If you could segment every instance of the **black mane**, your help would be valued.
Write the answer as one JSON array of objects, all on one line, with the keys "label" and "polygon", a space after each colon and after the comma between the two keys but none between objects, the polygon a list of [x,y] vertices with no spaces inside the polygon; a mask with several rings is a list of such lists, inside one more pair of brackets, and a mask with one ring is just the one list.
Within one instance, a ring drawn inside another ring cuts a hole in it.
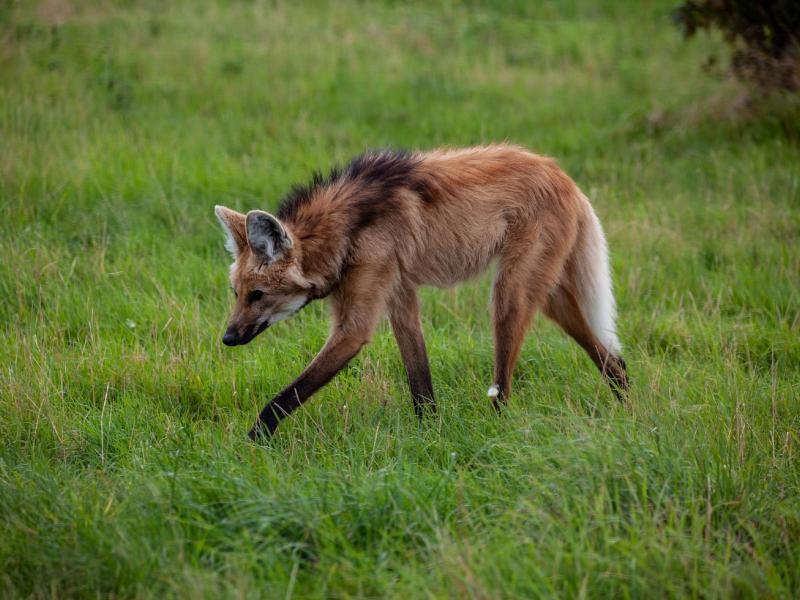
[{"label": "black mane", "polygon": [[353,159],[342,168],[335,165],[327,176],[323,176],[321,172],[315,171],[310,182],[305,185],[295,185],[280,201],[276,216],[282,220],[290,218],[296,213],[298,209],[310,201],[318,190],[335,183],[344,181],[357,182],[370,189],[378,196],[385,196],[398,187],[411,184],[412,173],[421,160],[418,156],[404,150],[368,150]]}]

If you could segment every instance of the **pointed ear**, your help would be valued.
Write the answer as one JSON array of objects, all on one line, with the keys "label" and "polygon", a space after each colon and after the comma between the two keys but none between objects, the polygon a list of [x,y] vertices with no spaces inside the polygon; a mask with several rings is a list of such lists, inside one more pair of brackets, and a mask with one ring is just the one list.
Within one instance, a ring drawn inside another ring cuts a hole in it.
[{"label": "pointed ear", "polygon": [[215,213],[227,235],[227,239],[225,243],[226,248],[235,259],[247,246],[246,225],[245,227],[246,219],[245,215],[219,205],[215,207]]},{"label": "pointed ear", "polygon": [[246,217],[246,224],[247,240],[250,248],[257,257],[267,262],[272,262],[281,258],[293,247],[293,241],[282,223],[275,217],[263,211],[254,210],[249,212]]}]

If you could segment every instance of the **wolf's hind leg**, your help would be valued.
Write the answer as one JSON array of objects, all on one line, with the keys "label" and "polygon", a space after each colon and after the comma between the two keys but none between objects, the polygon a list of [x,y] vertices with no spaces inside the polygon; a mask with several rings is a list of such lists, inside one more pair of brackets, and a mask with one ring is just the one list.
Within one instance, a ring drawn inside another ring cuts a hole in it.
[{"label": "wolf's hind leg", "polygon": [[514,254],[501,257],[492,290],[492,324],[495,346],[494,384],[488,391],[496,408],[506,403],[509,396],[512,376],[526,332],[537,310],[541,309],[560,275],[567,248],[566,244],[543,242],[541,237],[532,243],[518,244],[514,247],[527,247],[525,254]]},{"label": "wolf's hind leg", "polygon": [[403,289],[389,301],[389,318],[394,335],[397,341],[405,368],[409,386],[413,398],[415,412],[421,420],[426,409],[431,412],[435,412],[436,406],[428,356],[421,326],[419,301],[415,289]]},{"label": "wolf's hind leg", "polygon": [[603,345],[592,331],[581,309],[574,286],[568,278],[559,284],[550,294],[544,309],[546,316],[555,322],[585,350],[618,398],[622,399],[623,394],[627,393],[629,388],[625,362]]}]

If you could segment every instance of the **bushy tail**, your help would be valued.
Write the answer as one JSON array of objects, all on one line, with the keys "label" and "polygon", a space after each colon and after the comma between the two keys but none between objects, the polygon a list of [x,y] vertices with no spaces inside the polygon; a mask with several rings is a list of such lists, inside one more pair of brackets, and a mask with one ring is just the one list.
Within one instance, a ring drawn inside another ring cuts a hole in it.
[{"label": "bushy tail", "polygon": [[620,356],[621,346],[616,331],[616,323],[617,313],[609,265],[608,248],[602,227],[587,198],[586,203],[587,210],[581,224],[575,250],[573,263],[578,275],[577,288],[580,307],[592,331],[599,341],[615,356]]}]

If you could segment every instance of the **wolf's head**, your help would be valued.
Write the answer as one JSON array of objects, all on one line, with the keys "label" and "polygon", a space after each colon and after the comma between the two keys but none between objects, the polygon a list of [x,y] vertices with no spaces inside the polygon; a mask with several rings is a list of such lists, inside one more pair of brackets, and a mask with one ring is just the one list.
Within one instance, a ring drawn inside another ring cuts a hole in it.
[{"label": "wolf's head", "polygon": [[275,217],[266,212],[255,210],[245,215],[221,206],[215,206],[215,212],[227,234],[226,247],[234,258],[230,279],[237,301],[226,332],[222,341],[229,346],[246,344],[271,325],[294,315],[310,301],[312,285],[303,275],[299,265],[299,249],[289,230]]}]

